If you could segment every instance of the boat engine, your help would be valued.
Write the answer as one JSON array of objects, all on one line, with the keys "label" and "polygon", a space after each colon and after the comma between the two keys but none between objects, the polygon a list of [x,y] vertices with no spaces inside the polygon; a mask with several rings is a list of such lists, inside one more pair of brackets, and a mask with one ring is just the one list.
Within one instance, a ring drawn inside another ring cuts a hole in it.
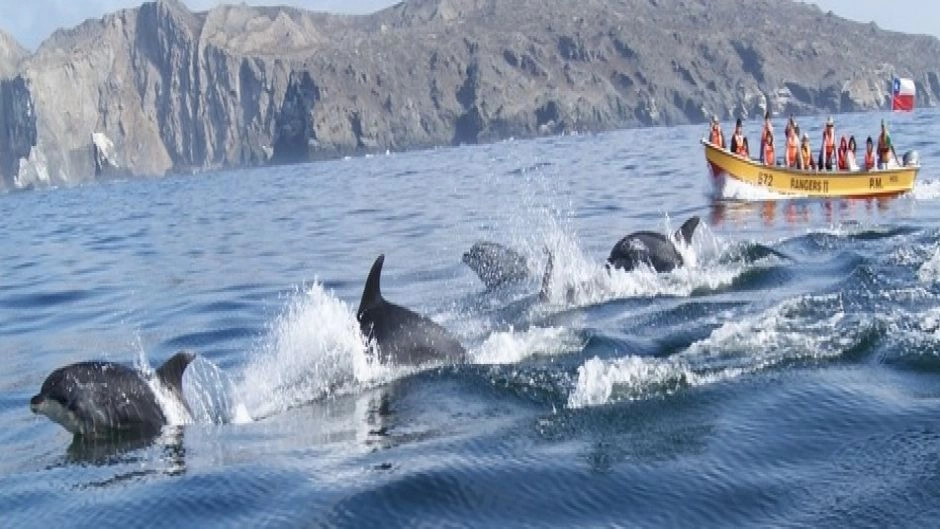
[{"label": "boat engine", "polygon": [[919,166],[919,155],[916,150],[912,150],[905,153],[902,158],[903,166],[907,167],[912,166]]}]

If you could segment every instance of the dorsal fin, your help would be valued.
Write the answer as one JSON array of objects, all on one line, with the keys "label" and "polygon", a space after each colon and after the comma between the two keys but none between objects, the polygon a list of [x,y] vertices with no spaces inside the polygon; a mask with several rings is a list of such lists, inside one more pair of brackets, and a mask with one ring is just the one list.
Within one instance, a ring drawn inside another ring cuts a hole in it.
[{"label": "dorsal fin", "polygon": [[368,309],[383,302],[380,285],[381,275],[384,259],[384,254],[380,254],[376,259],[367,277],[359,307],[357,313],[357,317],[361,318],[362,313]]},{"label": "dorsal fin", "polygon": [[180,351],[165,362],[161,367],[156,370],[156,374],[161,383],[167,388],[176,393],[181,397],[182,395],[182,376],[187,367],[196,357],[195,353],[188,351]]},{"label": "dorsal fin", "polygon": [[542,279],[541,289],[539,295],[540,300],[545,301],[549,300],[550,294],[551,281],[553,270],[553,255],[550,249],[546,246],[544,250],[547,255],[547,260],[545,270]]},{"label": "dorsal fin", "polygon": [[678,241],[684,242],[686,244],[690,244],[695,230],[700,222],[700,218],[697,216],[693,216],[686,221],[674,234],[674,238]]}]

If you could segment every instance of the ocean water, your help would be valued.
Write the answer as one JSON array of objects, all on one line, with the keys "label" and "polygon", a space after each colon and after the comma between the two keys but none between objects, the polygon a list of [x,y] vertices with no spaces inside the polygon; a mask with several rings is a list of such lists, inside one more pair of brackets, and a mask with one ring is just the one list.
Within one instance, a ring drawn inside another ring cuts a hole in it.
[{"label": "ocean water", "polygon": [[[940,514],[940,113],[925,108],[911,115],[836,115],[837,133],[875,134],[881,117],[889,118],[898,150],[918,149],[923,167],[914,192],[892,199],[724,202],[710,197],[699,126],[631,130],[362,157],[309,164],[118,182],[0,195],[0,453],[0,524],[4,527],[715,527],[931,527]],[[29,410],[28,401],[53,369],[72,362],[102,358],[150,370],[182,348],[200,355],[183,380],[191,411],[167,409],[170,422],[158,437],[131,442],[87,442]],[[373,364],[367,354],[354,316],[368,269],[378,254],[386,254],[383,289],[386,298],[430,316],[453,332],[469,350],[470,364],[420,369]],[[600,266],[616,240],[634,230],[672,231],[693,214],[704,220],[691,245],[682,249],[688,266],[664,275],[645,270],[607,275]],[[461,254],[480,238],[519,248],[528,258],[532,280],[490,293],[461,261]],[[555,254],[554,293],[545,302],[536,297],[546,247]],[[823,118],[799,120],[817,139]],[[747,123],[754,140],[760,124]]]}]

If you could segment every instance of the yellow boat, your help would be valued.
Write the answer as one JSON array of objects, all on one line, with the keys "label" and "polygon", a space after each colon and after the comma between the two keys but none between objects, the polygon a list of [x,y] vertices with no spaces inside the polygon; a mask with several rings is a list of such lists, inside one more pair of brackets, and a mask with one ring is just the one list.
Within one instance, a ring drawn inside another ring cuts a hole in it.
[{"label": "yellow boat", "polygon": [[910,159],[907,165],[876,170],[842,171],[797,170],[781,166],[768,166],[756,161],[736,155],[703,139],[704,148],[716,196],[726,198],[751,198],[755,199],[801,197],[868,197],[900,194],[911,190],[920,167],[915,156],[904,156]]}]

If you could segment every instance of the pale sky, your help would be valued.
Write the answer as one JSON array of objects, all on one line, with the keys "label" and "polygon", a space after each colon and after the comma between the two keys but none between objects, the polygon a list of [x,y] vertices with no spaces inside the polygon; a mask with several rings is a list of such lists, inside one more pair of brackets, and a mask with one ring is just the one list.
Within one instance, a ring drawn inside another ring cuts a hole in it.
[{"label": "pale sky", "polygon": [[[106,13],[141,4],[141,0],[0,0],[0,29],[12,34],[22,46],[33,50],[58,27],[73,27],[88,18],[99,18]],[[824,11],[831,10],[837,15],[863,22],[875,21],[880,28],[913,33],[921,33],[940,36],[940,3],[923,0],[816,0],[811,2],[819,5]],[[313,10],[348,13],[368,13],[394,4],[399,0],[246,0],[250,4],[289,4]],[[183,0],[193,10],[204,10],[221,3],[240,3],[240,0]]]}]

